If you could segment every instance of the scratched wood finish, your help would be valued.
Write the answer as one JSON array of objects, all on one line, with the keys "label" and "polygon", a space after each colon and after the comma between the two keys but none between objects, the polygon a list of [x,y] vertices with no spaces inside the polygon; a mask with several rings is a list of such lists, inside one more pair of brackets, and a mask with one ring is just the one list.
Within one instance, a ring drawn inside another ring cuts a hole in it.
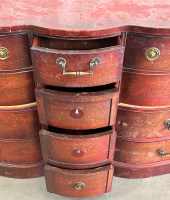
[{"label": "scratched wood finish", "polygon": [[[78,169],[92,168],[101,166],[112,162],[113,160],[116,135],[113,131],[108,131],[100,133],[95,134],[83,135],[72,135],[62,134],[51,132],[44,130],[40,130],[40,138],[42,149],[44,162],[52,165],[65,168]],[[80,152],[75,152],[80,149]]]},{"label": "scratched wood finish", "polygon": [[170,116],[170,106],[158,107],[137,106],[125,104],[120,103],[118,107],[117,119],[116,124],[116,129],[118,136],[120,136],[130,138],[151,138],[169,136],[170,134],[170,130],[167,129],[170,127],[165,125],[164,122],[168,120]]},{"label": "scratched wood finish", "polygon": [[0,140],[0,149],[1,147],[0,156],[0,162],[11,163],[29,163],[38,161],[42,160],[42,155],[40,143],[39,137],[34,139],[26,140]]},{"label": "scratched wood finish", "polygon": [[26,104],[30,103],[35,102],[35,96],[34,91],[35,85],[33,75],[33,71],[31,70],[24,70],[26,71],[21,71],[10,73],[4,73],[0,74],[0,106],[10,106],[17,105]]},{"label": "scratched wood finish", "polygon": [[23,164],[14,164],[0,163],[0,176],[6,176],[4,177],[14,178],[23,179],[34,178],[44,176],[44,163],[41,161],[39,161],[39,162]]},{"label": "scratched wood finish", "polygon": [[39,121],[37,108],[36,103],[30,103],[32,104],[28,104],[16,106],[0,106],[0,138],[3,139],[29,139],[34,138],[39,136],[39,132],[41,128]]},{"label": "scratched wood finish", "polygon": [[170,160],[166,160],[166,161],[157,162],[153,163],[141,164],[132,164],[119,162],[115,161],[113,162],[114,170],[114,176],[120,177],[123,178],[137,179],[142,178],[146,178],[160,175],[169,174],[170,172]]},{"label": "scratched wood finish", "polygon": [[[63,35],[66,37],[90,37],[106,36],[124,31],[133,32],[152,33],[162,35],[170,34],[170,23],[168,19],[169,15],[168,11],[170,8],[170,1],[152,1],[134,0],[130,1],[124,0],[98,0],[97,3],[93,1],[83,1],[75,0],[74,3],[63,0],[58,0],[54,1],[50,0],[36,1],[35,0],[25,1],[22,0],[12,1],[7,0],[2,2],[0,27],[2,27],[2,32],[10,33],[14,31],[20,32],[28,28],[24,25],[33,25],[28,27],[35,32],[40,32],[49,35],[54,35],[59,36]],[[32,9],[38,7],[38,9]]]},{"label": "scratched wood finish", "polygon": [[[114,170],[111,164],[103,167],[93,169],[79,170],[73,170],[63,169],[55,167],[49,165],[45,165],[45,175],[47,190],[49,192],[64,196],[71,197],[89,197],[99,195],[104,193],[109,192],[112,184],[113,172]],[[80,182],[85,184],[84,188],[80,190],[74,189],[73,185],[78,182]]]},{"label": "scratched wood finish", "polygon": [[123,68],[122,78],[120,92],[120,97],[119,99],[121,103],[122,103],[141,106],[165,106],[170,105],[170,95],[168,86],[170,83],[170,73],[160,72],[139,71],[137,70],[127,69]]},{"label": "scratched wood finish", "polygon": [[46,125],[62,128],[69,129],[92,129],[104,127],[114,125],[117,112],[118,97],[119,93],[117,89],[115,88],[97,92],[86,92],[82,93],[68,92],[63,92],[46,89],[36,88],[35,90],[38,110],[40,123]]},{"label": "scratched wood finish", "polygon": [[[170,71],[170,37],[163,36],[145,35],[137,35],[129,34],[127,37],[126,47],[124,61],[124,67],[126,68],[130,68],[143,70],[156,71]],[[159,49],[160,51],[160,55],[156,60],[152,61],[150,61],[145,58],[145,52],[148,48],[152,48],[150,47],[155,47]]]},{"label": "scratched wood finish", "polygon": [[140,140],[136,141],[135,139],[129,141],[125,140],[120,140],[122,139],[118,137],[116,143],[114,160],[117,161],[127,163],[139,164],[144,163],[160,162],[161,161],[167,160],[170,158],[168,157],[161,157],[161,155],[155,152],[159,149],[163,149],[165,154],[170,154],[170,137],[165,140],[154,141],[151,139],[144,142],[143,142]]},{"label": "scratched wood finish", "polygon": [[11,70],[9,71],[16,70],[17,70],[25,68],[30,68],[31,66],[31,61],[30,52],[29,48],[28,35],[23,33],[21,34],[18,33],[14,35],[0,35],[0,47],[4,47],[8,49],[10,53],[10,55],[8,59],[6,60],[0,60],[0,72],[6,70],[4,71]]},{"label": "scratched wood finish", "polygon": [[[62,50],[67,47],[64,42],[62,48],[60,43],[55,46],[52,46],[52,48],[57,48],[56,50],[47,48],[33,46],[31,49],[31,53],[32,57],[34,71],[35,81],[45,84],[66,87],[88,87],[101,85],[105,85],[110,83],[119,81],[121,77],[122,68],[124,52],[124,47],[119,45],[102,48],[94,49],[86,50],[91,47],[88,46],[88,39],[86,43],[80,47],[74,44],[74,40],[71,41],[68,46],[69,50]],[[79,75],[63,75],[63,68],[58,66],[56,63],[57,58],[61,57],[66,60],[66,64],[65,71],[68,72],[90,72],[90,62],[94,57],[98,57],[102,62],[97,66],[93,67],[93,74]],[[81,49],[84,47],[84,50],[75,50],[74,51],[75,47]]]}]

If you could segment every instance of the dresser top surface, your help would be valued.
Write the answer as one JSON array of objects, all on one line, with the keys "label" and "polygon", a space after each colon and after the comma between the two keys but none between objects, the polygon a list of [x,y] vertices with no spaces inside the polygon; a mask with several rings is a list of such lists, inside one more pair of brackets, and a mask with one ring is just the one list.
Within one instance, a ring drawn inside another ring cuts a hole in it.
[{"label": "dresser top surface", "polygon": [[124,31],[125,29],[129,29],[125,31],[131,31],[130,27],[146,27],[151,27],[155,29],[159,28],[162,29],[170,29],[170,1],[168,0],[122,0],[76,0],[15,0],[17,1],[9,0],[2,0],[0,7],[0,27],[11,27],[16,26],[29,25],[33,25],[40,29],[41,27],[56,30],[64,30],[71,33],[73,37],[77,34],[84,36],[86,30],[86,35],[93,36],[91,35],[97,36],[97,30],[99,36],[99,30],[103,35],[112,34],[119,31],[117,30]]}]

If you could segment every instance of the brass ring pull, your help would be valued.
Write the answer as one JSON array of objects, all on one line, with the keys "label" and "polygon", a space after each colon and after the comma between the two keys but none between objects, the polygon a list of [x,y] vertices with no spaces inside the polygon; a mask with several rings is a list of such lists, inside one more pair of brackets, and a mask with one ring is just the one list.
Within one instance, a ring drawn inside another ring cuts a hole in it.
[{"label": "brass ring pull", "polygon": [[152,48],[148,48],[145,52],[145,58],[150,61],[154,61],[155,60],[160,56],[160,52],[158,48],[154,47],[150,47]]},{"label": "brass ring pull", "polygon": [[168,126],[168,130],[170,130],[170,119],[164,122],[165,127],[166,126]]},{"label": "brass ring pull", "polygon": [[0,60],[7,60],[9,58],[10,54],[9,50],[8,49],[4,47],[0,47]]},{"label": "brass ring pull", "polygon": [[60,57],[56,60],[56,63],[58,66],[63,68],[63,75],[90,75],[88,74],[92,75],[93,73],[93,68],[94,66],[98,66],[99,65],[101,61],[100,58],[96,57],[93,58],[90,62],[90,72],[67,72],[65,71],[66,65],[66,60],[64,58]]},{"label": "brass ring pull", "polygon": [[170,155],[170,153],[164,154],[164,150],[162,149],[158,149],[156,152],[156,153],[161,155],[161,157],[169,157]]},{"label": "brass ring pull", "polygon": [[76,189],[79,190],[80,190],[84,188],[85,186],[85,184],[80,182],[76,183],[72,186]]}]

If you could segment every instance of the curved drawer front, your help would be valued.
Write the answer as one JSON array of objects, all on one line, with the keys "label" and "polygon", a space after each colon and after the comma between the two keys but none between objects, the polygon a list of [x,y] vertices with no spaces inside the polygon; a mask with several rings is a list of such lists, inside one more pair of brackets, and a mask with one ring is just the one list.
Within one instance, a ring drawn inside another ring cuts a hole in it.
[{"label": "curved drawer front", "polygon": [[[124,47],[119,46],[117,47],[110,47],[93,50],[54,50],[37,47],[31,47],[33,65],[34,71],[35,81],[45,84],[66,87],[89,87],[94,86],[105,85],[110,83],[119,81],[121,77],[123,59],[124,51]],[[97,57],[101,60],[98,66],[93,66],[90,75],[90,63],[92,59]],[[65,68],[65,73],[64,75],[63,67],[56,64],[56,60],[61,57],[65,59],[66,63]]]},{"label": "curved drawer front", "polygon": [[120,93],[120,97],[119,99],[121,103],[122,103],[141,106],[165,106],[170,104],[170,96],[169,89],[168,85],[170,84],[170,74],[162,73],[150,73],[146,71],[140,71],[127,69],[123,69],[122,79],[121,84]]},{"label": "curved drawer front", "polygon": [[33,76],[33,72],[32,70],[29,70],[25,71],[21,71],[13,73],[4,73],[0,74],[0,106],[5,106],[18,105],[30,103],[35,102],[35,96],[34,91],[35,85]]},{"label": "curved drawer front", "polygon": [[10,71],[14,70],[18,70],[23,68],[27,68],[31,67],[31,63],[30,52],[29,48],[28,35],[26,34],[17,34],[13,35],[0,35],[0,71],[5,71],[10,70]]},{"label": "curved drawer front", "polygon": [[[125,50],[124,67],[127,68],[131,68],[143,70],[158,71],[170,71],[170,37],[161,36],[145,35],[133,35],[131,34],[127,36],[126,48]],[[157,58],[158,54],[160,54],[159,57],[158,56]],[[147,59],[152,59],[150,60]]]},{"label": "curved drawer front", "polygon": [[34,178],[44,176],[44,165],[43,161],[39,161],[39,162],[32,163],[20,164],[12,164],[0,162],[0,176],[3,176],[13,178],[25,179],[30,178]]},{"label": "curved drawer front", "polygon": [[3,139],[29,139],[34,138],[39,136],[39,132],[41,128],[39,121],[37,107],[36,108],[36,103],[30,103],[32,104],[28,104],[17,106],[0,106],[0,132],[0,138]]},{"label": "curved drawer front", "polygon": [[119,93],[116,88],[98,92],[78,93],[66,92],[52,91],[54,90],[36,88],[35,90],[38,110],[40,122],[42,124],[51,126],[56,127],[68,129],[92,129],[104,127],[114,125],[117,112],[117,106]]},{"label": "curved drawer front", "polygon": [[45,165],[45,176],[47,188],[47,191],[53,193],[69,197],[89,197],[98,195],[109,192],[111,189],[113,175],[114,168],[110,165],[98,168],[86,170],[71,170],[63,169],[55,167],[49,165]]},{"label": "curved drawer front", "polygon": [[[125,163],[131,163],[135,164],[146,163],[158,162],[160,161],[169,160],[170,158],[170,140],[166,140],[158,141],[149,140],[144,142],[134,141],[134,139],[130,141],[122,140],[120,139],[122,138],[117,138],[115,150],[115,154],[114,158],[116,162],[117,161]],[[161,157],[161,153],[156,152],[159,150],[162,149],[164,153],[163,155],[165,156]]]},{"label": "curved drawer front", "polygon": [[55,133],[43,130],[40,130],[40,137],[43,154],[43,158],[45,162],[59,167],[69,168],[76,169],[82,169],[102,166],[102,165],[110,163],[113,161],[114,150],[116,135],[111,131],[96,134],[84,135],[70,135]]},{"label": "curved drawer front", "polygon": [[116,128],[118,136],[120,136],[128,138],[149,138],[162,137],[170,135],[170,127],[169,129],[170,123],[170,106],[164,107],[149,107],[133,106],[126,104],[122,104],[120,103],[118,107],[117,120],[116,124]]},{"label": "curved drawer front", "polygon": [[20,141],[14,140],[0,140],[0,150],[1,148],[0,155],[0,162],[11,163],[29,163],[38,161],[42,160],[42,154],[40,144],[40,142],[38,138],[37,139],[27,140],[18,140]]}]

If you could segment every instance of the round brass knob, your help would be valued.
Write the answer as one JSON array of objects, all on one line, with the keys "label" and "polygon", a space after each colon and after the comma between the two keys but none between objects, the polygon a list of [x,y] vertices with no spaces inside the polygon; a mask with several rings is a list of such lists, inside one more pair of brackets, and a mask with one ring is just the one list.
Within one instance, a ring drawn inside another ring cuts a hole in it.
[{"label": "round brass knob", "polygon": [[9,50],[8,49],[4,47],[0,47],[0,60],[7,60],[9,58],[10,54]]},{"label": "round brass knob", "polygon": [[160,53],[159,49],[155,47],[152,47],[148,49],[145,51],[145,58],[150,61],[156,60],[160,55]]},{"label": "round brass knob", "polygon": [[85,186],[85,184],[80,182],[76,183],[72,186],[76,189],[79,190],[80,190],[84,188]]}]

